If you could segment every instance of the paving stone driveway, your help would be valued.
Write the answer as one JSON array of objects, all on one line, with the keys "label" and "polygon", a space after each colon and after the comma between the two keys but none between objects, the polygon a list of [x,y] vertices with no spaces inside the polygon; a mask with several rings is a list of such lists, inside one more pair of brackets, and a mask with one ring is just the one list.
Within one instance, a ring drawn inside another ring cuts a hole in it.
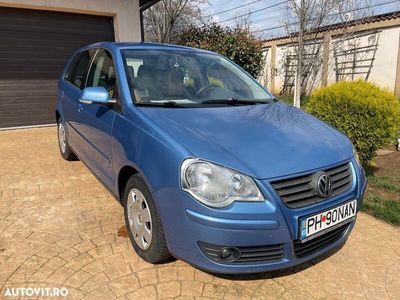
[{"label": "paving stone driveway", "polygon": [[214,276],[196,269],[181,261],[174,261],[155,266],[140,260],[130,246],[123,221],[123,209],[80,162],[64,162],[57,151],[56,128],[46,128],[0,132],[0,277],[1,299],[8,287],[68,287],[70,298],[111,299],[149,299],[159,297],[186,299],[201,298],[229,298],[236,299],[253,298],[306,299],[337,298],[400,299],[400,229],[392,227],[364,214],[360,214],[356,228],[343,248],[329,256],[288,271],[246,276]]}]

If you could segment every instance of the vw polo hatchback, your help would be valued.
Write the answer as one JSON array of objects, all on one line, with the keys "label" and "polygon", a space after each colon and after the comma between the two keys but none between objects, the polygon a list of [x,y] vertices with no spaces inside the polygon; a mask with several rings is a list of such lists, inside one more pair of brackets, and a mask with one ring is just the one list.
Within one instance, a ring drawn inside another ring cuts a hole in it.
[{"label": "vw polo hatchback", "polygon": [[79,158],[123,205],[126,225],[132,245],[140,257],[151,263],[162,262],[172,255],[202,269],[220,273],[244,273],[268,271],[285,268],[302,263],[343,244],[353,228],[366,185],[365,175],[350,140],[338,131],[299,109],[279,103],[272,95],[246,72],[229,60],[217,54],[198,49],[156,44],[100,43],[78,50],[68,64],[60,80],[56,112],[60,153],[67,160]]}]

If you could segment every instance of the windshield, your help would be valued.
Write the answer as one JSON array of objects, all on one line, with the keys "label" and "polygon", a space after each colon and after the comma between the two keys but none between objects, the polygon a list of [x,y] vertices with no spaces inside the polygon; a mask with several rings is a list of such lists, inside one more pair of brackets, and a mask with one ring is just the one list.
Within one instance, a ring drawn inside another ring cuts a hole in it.
[{"label": "windshield", "polygon": [[122,50],[129,85],[136,104],[147,105],[156,105],[167,104],[171,106],[182,105],[198,105],[214,103],[219,104],[226,102],[237,103],[241,104],[267,102],[274,98],[250,76],[224,57],[214,54],[189,51],[151,50],[145,50]]}]

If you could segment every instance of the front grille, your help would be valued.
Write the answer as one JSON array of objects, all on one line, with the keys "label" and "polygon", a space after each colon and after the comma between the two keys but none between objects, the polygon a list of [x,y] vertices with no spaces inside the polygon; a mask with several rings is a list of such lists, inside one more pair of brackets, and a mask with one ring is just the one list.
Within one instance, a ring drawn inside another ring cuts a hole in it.
[{"label": "front grille", "polygon": [[293,242],[294,251],[297,257],[303,257],[311,254],[332,244],[341,238],[350,225],[348,223],[333,230],[313,239],[306,242],[302,243],[298,240]]},{"label": "front grille", "polygon": [[204,254],[210,259],[214,261],[219,263],[230,264],[247,264],[269,262],[273,262],[278,261],[283,259],[284,255],[284,249],[283,244],[271,245],[265,246],[243,247],[231,247],[239,250],[239,255],[235,261],[226,261],[219,256],[221,249],[225,248],[225,246],[212,245],[204,242],[199,242],[199,245]]},{"label": "front grille", "polygon": [[[298,208],[303,207],[326,200],[326,198],[319,197],[311,184],[313,172],[309,174],[282,180],[271,182],[272,186],[286,205],[291,208]],[[334,197],[350,189],[352,185],[353,178],[350,163],[346,163],[335,167],[324,170],[324,171],[331,176],[332,182],[332,194],[328,199]]]}]

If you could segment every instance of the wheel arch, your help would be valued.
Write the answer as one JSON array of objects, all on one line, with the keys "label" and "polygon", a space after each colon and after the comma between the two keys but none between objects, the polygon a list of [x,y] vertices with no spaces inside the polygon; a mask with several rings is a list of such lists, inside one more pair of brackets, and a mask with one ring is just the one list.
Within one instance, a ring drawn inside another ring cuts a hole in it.
[{"label": "wheel arch", "polygon": [[124,165],[120,170],[118,174],[117,189],[117,194],[118,198],[122,203],[123,199],[123,195],[125,187],[130,177],[137,174],[140,174],[138,170],[132,166],[130,165]]},{"label": "wheel arch", "polygon": [[56,122],[58,123],[59,120],[61,116],[58,110],[58,108],[55,112]]}]

